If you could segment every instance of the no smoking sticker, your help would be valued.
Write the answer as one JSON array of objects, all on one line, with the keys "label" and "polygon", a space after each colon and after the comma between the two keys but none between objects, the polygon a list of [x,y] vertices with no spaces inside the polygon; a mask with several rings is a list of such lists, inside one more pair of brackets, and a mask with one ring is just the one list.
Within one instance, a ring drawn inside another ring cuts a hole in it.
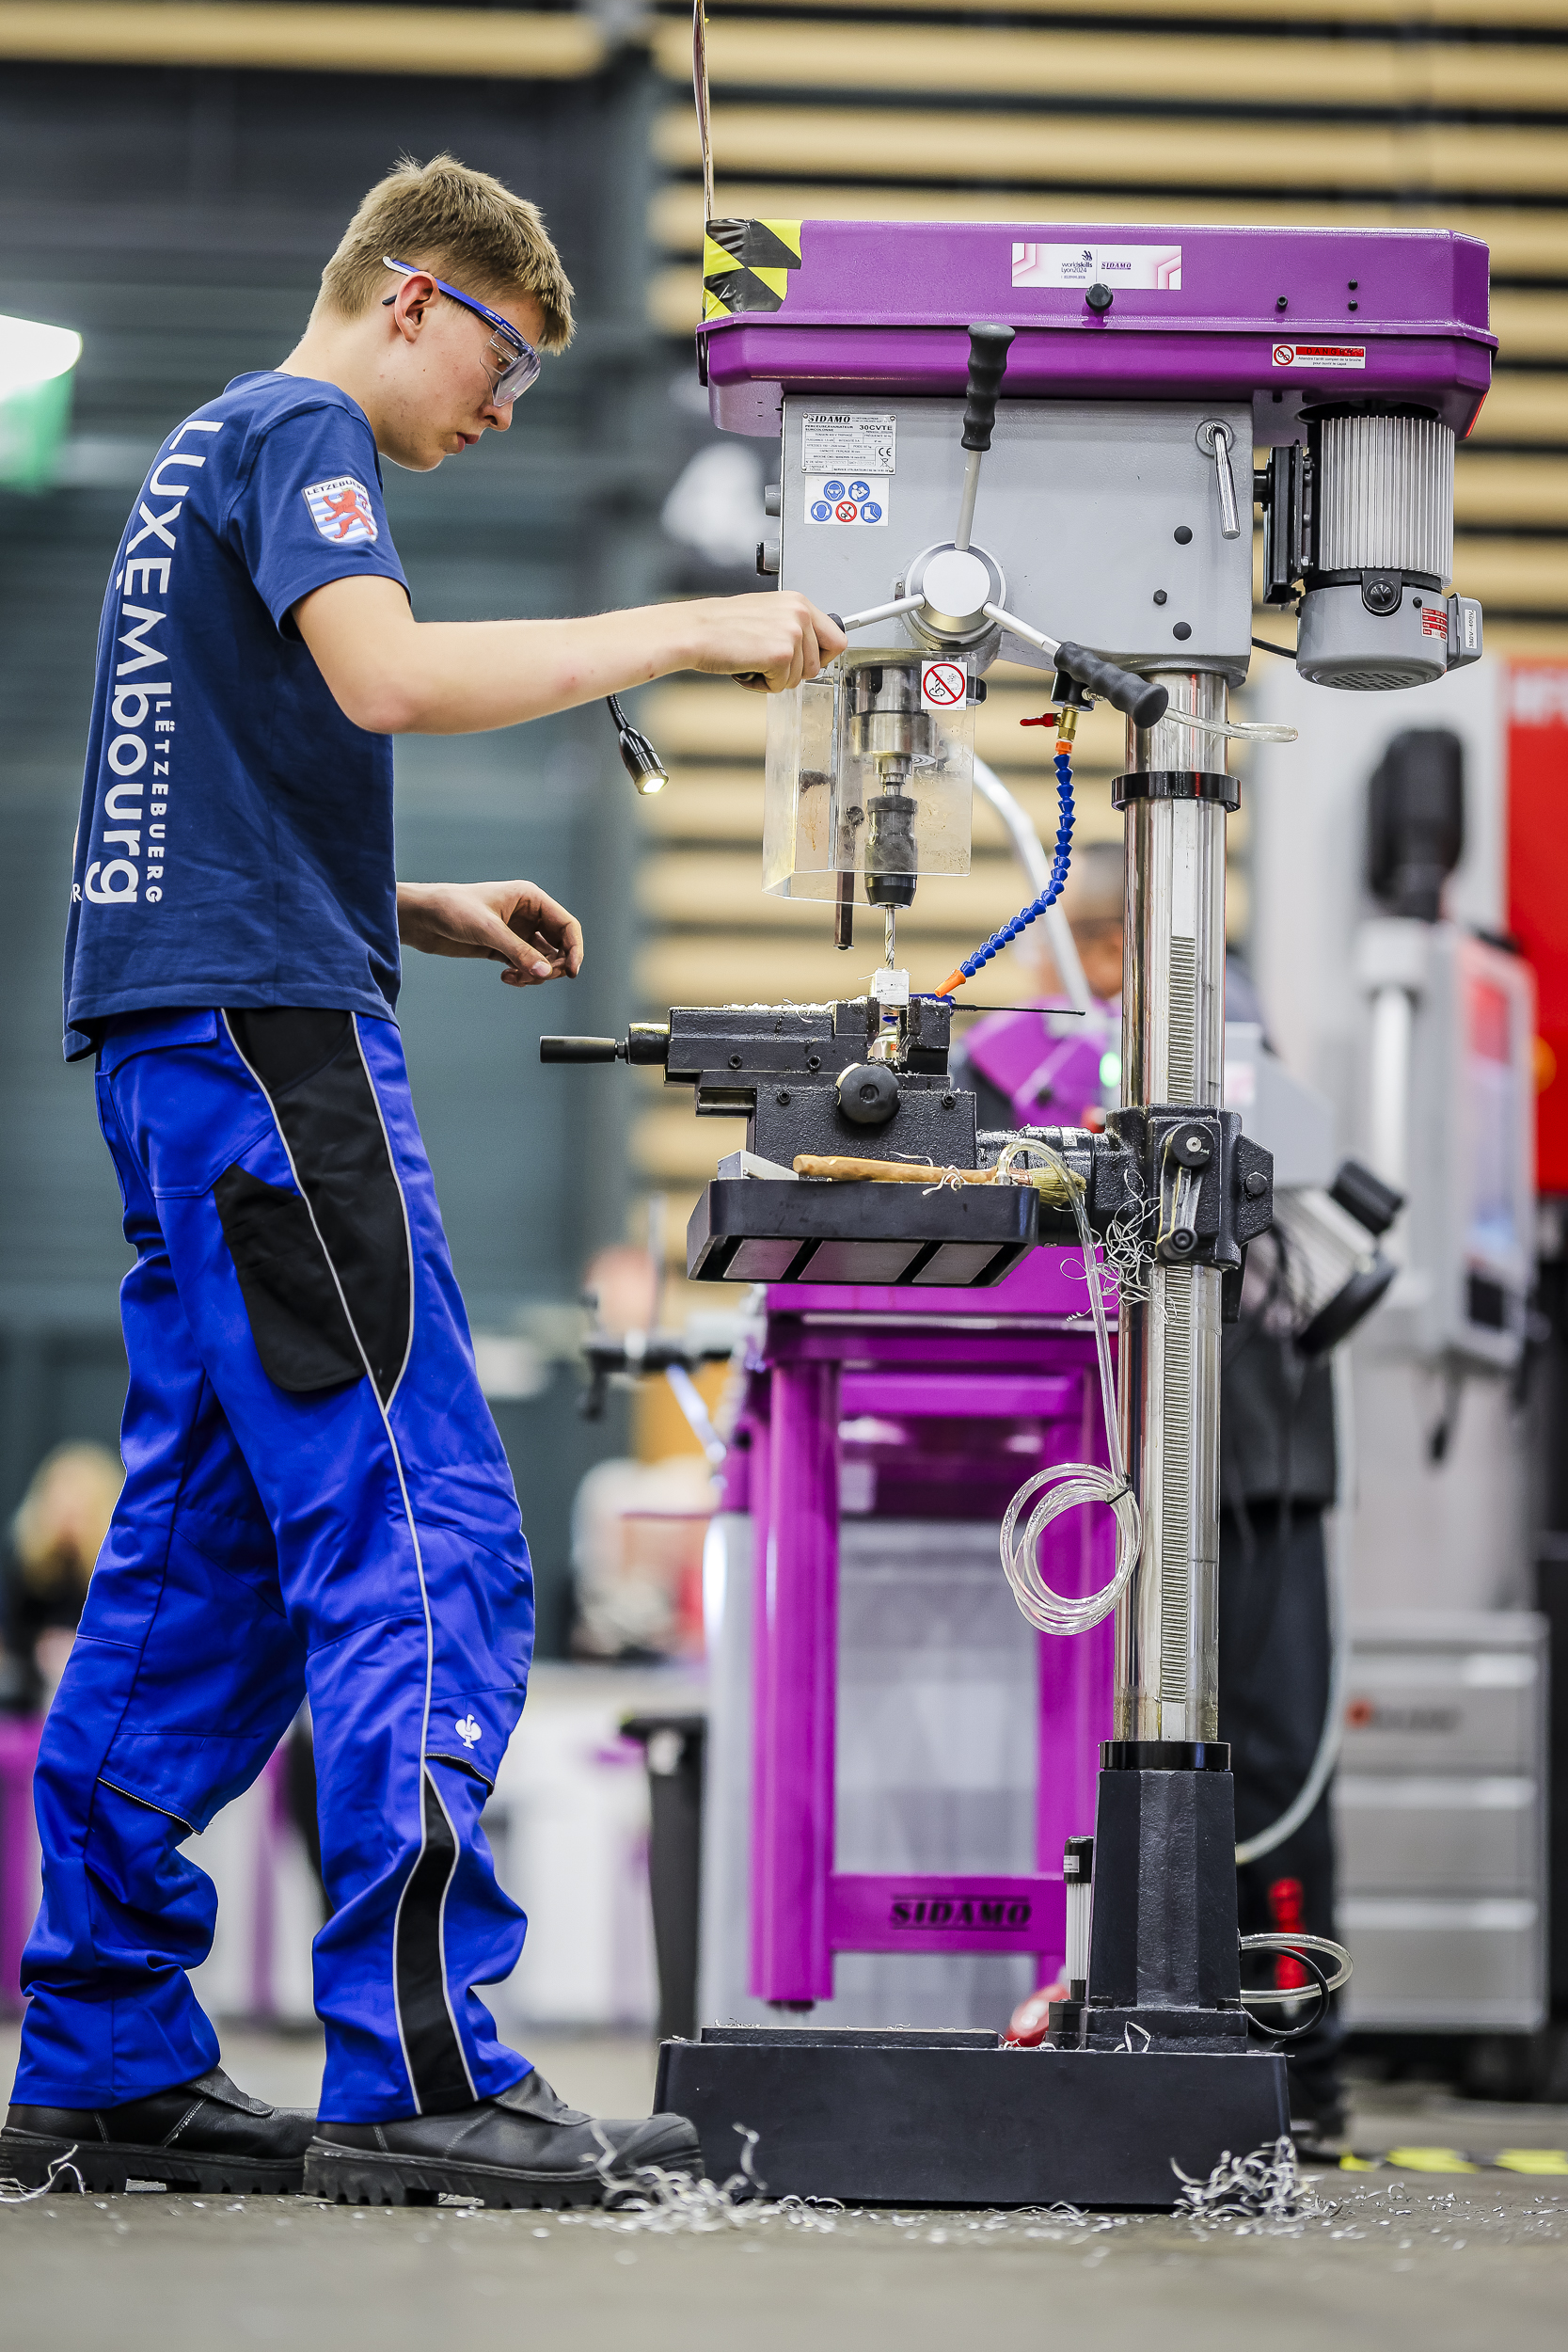
[{"label": "no smoking sticker", "polygon": [[1367,365],[1365,345],[1279,342],[1273,347],[1273,365],[1277,368],[1309,369],[1316,371],[1364,371]]},{"label": "no smoking sticker", "polygon": [[921,684],[922,707],[928,710],[942,712],[963,707],[967,693],[967,675],[962,665],[949,661],[929,661],[922,664]]}]

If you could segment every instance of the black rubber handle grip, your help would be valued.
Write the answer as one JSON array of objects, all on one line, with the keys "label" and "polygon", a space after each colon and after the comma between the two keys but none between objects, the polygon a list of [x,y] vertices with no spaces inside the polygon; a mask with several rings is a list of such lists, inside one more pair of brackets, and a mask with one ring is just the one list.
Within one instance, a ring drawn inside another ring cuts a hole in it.
[{"label": "black rubber handle grip", "polygon": [[578,1036],[542,1036],[539,1042],[541,1063],[593,1063],[612,1062],[623,1057],[624,1047],[620,1041],[612,1038]]},{"label": "black rubber handle grip", "polygon": [[1150,728],[1165,714],[1170,698],[1164,686],[1141,677],[1103,659],[1076,644],[1063,643],[1055,655],[1056,666],[1089,691],[1134,720],[1138,727]]},{"label": "black rubber handle grip", "polygon": [[999,392],[1015,330],[1006,326],[982,324],[970,326],[971,349],[961,444],[966,451],[987,452],[990,447]]}]

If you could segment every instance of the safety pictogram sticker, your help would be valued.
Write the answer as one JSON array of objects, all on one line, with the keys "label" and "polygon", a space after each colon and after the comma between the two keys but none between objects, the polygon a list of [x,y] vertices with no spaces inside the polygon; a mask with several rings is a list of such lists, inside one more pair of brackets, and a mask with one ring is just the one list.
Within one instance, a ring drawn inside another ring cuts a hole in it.
[{"label": "safety pictogram sticker", "polygon": [[923,708],[939,712],[947,711],[963,705],[967,694],[967,675],[963,665],[949,661],[929,661],[922,664],[921,688]]},{"label": "safety pictogram sticker", "polygon": [[803,481],[805,520],[815,523],[882,525],[887,521],[888,482],[873,477],[854,478],[840,473],[824,475],[808,474]]}]

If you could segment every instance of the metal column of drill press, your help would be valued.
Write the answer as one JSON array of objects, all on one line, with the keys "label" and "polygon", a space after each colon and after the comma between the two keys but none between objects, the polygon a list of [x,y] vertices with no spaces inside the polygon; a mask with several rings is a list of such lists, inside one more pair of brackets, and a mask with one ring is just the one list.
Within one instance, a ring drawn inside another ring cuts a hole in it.
[{"label": "metal column of drill press", "polygon": [[[1218,1565],[1220,1338],[1227,1256],[1205,1243],[1186,1204],[1214,1159],[1223,1088],[1226,816],[1239,795],[1226,770],[1226,739],[1180,724],[1177,713],[1225,724],[1227,685],[1220,674],[1170,674],[1171,713],[1152,729],[1128,728],[1126,771],[1112,787],[1126,830],[1121,1134],[1164,1130],[1153,1255],[1141,1290],[1122,1298],[1118,1356],[1123,1446],[1143,1521],[1142,1557],[1117,1610],[1114,1738],[1104,1751],[1096,1823],[1095,1900],[1087,2000],[1077,2026],[1086,2047],[1117,2048],[1134,2026],[1157,2045],[1244,2050],[1248,2030],[1240,1994],[1233,1789],[1227,1749],[1218,1744]],[[1263,1205],[1269,1170],[1242,1169],[1242,1200]]]}]

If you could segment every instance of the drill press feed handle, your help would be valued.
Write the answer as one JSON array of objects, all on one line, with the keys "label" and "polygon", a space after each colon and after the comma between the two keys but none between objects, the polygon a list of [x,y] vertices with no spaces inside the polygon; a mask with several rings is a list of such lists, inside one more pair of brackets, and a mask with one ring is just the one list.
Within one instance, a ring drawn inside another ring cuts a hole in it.
[{"label": "drill press feed handle", "polygon": [[[1140,677],[1069,641],[1056,646],[1054,657],[1058,669],[1133,720],[1138,728],[1150,728],[1164,717],[1169,703],[1168,690],[1159,683]],[[1017,624],[1009,620],[1006,626],[1016,628]]]},{"label": "drill press feed handle", "polygon": [[961,444],[966,451],[982,453],[990,450],[1002,381],[1016,330],[1006,326],[978,324],[969,328],[971,349],[966,389],[966,398]]},{"label": "drill press feed handle", "polygon": [[981,324],[969,328],[971,348],[961,440],[967,455],[954,548],[962,553],[970,548],[982,455],[990,449],[1000,387],[1015,330],[1007,326]]}]

